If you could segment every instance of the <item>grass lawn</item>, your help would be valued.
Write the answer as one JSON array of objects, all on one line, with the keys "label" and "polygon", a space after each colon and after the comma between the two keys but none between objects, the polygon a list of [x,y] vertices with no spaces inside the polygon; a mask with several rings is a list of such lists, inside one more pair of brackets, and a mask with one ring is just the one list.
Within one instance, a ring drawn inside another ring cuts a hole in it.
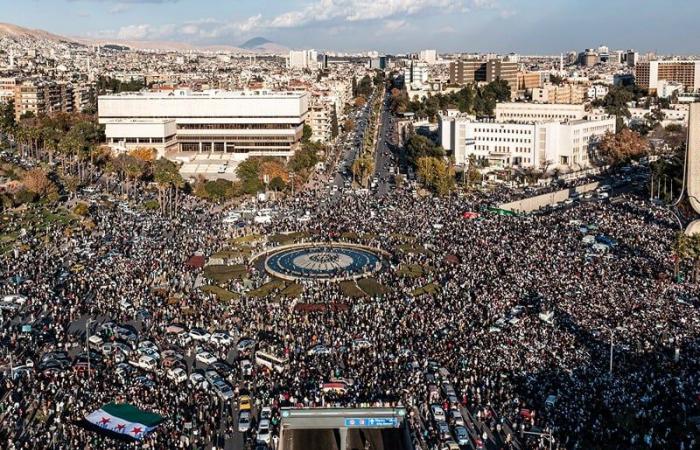
[{"label": "grass lawn", "polygon": [[415,236],[411,236],[403,234],[395,233],[393,233],[389,236],[393,239],[394,239],[405,242],[415,242],[417,238]]},{"label": "grass lawn", "polygon": [[249,297],[258,298],[264,297],[270,295],[275,291],[284,288],[284,282],[277,280],[273,280],[263,285],[256,289],[249,291],[247,294]]},{"label": "grass lawn", "polygon": [[385,286],[381,285],[375,278],[366,278],[364,279],[358,280],[357,284],[364,292],[373,297],[378,296],[384,295],[388,290]]},{"label": "grass lawn", "polygon": [[409,244],[403,244],[396,247],[396,250],[404,253],[413,254],[421,254],[430,255],[433,253],[421,245],[413,243]]},{"label": "grass lawn", "polygon": [[435,283],[430,283],[426,285],[413,291],[412,295],[414,296],[418,296],[422,295],[427,294],[433,295],[439,293],[441,289],[440,286]]},{"label": "grass lawn", "polygon": [[303,287],[300,283],[291,282],[286,285],[286,287],[280,292],[280,296],[290,298],[294,298],[298,297],[303,293]]},{"label": "grass lawn", "polygon": [[415,264],[401,264],[397,273],[401,276],[409,277],[414,278],[420,277],[423,273],[423,267],[419,265]]},{"label": "grass lawn", "polygon": [[268,241],[282,245],[286,245],[296,243],[300,241],[305,238],[309,238],[310,234],[306,232],[293,232],[295,233],[273,235],[268,238]]},{"label": "grass lawn", "polygon": [[217,286],[207,285],[200,288],[204,292],[215,295],[219,300],[223,301],[227,301],[236,300],[240,298],[240,294],[233,292],[227,290]]},{"label": "grass lawn", "polygon": [[244,258],[249,256],[252,254],[252,250],[247,247],[242,247],[240,248],[232,249],[228,248],[215,253],[211,255],[211,258],[220,259],[227,259]]},{"label": "grass lawn", "polygon": [[209,279],[219,283],[227,282],[233,279],[242,279],[247,273],[245,265],[234,265],[230,266],[224,265],[209,265],[204,268],[204,276]]},{"label": "grass lawn", "polygon": [[355,283],[354,281],[344,281],[340,283],[341,290],[344,295],[355,298],[365,297],[366,295]]},{"label": "grass lawn", "polygon": [[256,234],[250,234],[248,235],[243,236],[236,238],[234,238],[229,241],[232,245],[245,244],[247,244],[262,240],[263,236]]}]

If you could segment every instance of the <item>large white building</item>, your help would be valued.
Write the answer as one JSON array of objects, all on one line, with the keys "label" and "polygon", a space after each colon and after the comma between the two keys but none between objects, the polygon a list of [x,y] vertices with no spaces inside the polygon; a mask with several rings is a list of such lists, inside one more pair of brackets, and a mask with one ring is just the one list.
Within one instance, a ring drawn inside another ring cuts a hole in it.
[{"label": "large white building", "polygon": [[448,111],[440,116],[439,133],[442,147],[449,151],[453,152],[456,165],[467,165],[471,155],[478,160],[488,161],[489,165],[499,167],[515,166],[553,169],[557,168],[576,170],[590,167],[596,143],[607,132],[615,132],[616,122],[615,117],[607,117],[597,120],[574,119],[570,120],[510,121],[480,121],[471,116],[461,114],[456,111]]},{"label": "large white building", "polygon": [[409,89],[420,89],[429,81],[429,69],[427,63],[412,61],[404,68],[404,82]]},{"label": "large white building", "polygon": [[318,54],[315,50],[311,49],[312,50],[291,51],[289,52],[288,63],[288,67],[292,69],[316,69],[318,66]]},{"label": "large white building", "polygon": [[126,151],[139,147],[155,148],[160,156],[175,158],[183,155],[209,153],[240,161],[250,156],[267,156],[290,157],[300,142],[309,107],[309,94],[304,92],[284,92],[252,91],[234,92],[214,90],[201,92],[193,92],[189,90],[177,90],[170,92],[146,92],[99,96],[98,101],[99,123],[104,124],[107,143],[114,151]]},{"label": "large white building", "polygon": [[579,120],[583,119],[585,115],[585,107],[581,104],[544,104],[519,102],[507,102],[503,103],[497,103],[495,110],[495,118],[496,122],[513,122],[528,123],[550,121],[556,121]]}]

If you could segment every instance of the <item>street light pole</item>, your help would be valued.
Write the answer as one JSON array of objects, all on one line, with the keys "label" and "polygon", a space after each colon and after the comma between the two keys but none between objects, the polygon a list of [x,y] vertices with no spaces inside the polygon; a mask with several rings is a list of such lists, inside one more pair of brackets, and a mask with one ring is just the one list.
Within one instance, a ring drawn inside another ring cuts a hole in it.
[{"label": "street light pole", "polygon": [[612,377],[613,370],[613,366],[614,346],[614,329],[610,328],[610,354],[609,369],[609,373]]},{"label": "street light pole", "polygon": [[89,341],[89,335],[90,335],[89,331],[90,325],[93,321],[92,319],[88,319],[86,322],[86,337],[85,335],[86,343],[87,362],[88,368],[88,376],[91,377],[91,367]]}]

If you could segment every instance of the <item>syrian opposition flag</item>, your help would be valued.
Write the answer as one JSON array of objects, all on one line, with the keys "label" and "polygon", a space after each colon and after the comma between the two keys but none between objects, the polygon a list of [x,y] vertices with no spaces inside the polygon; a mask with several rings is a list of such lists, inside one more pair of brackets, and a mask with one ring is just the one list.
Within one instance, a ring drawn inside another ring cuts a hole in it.
[{"label": "syrian opposition flag", "polygon": [[130,404],[121,404],[109,403],[88,415],[86,420],[100,429],[109,432],[116,433],[135,440],[140,440],[153,430],[163,421],[163,417],[154,413],[143,411]]}]

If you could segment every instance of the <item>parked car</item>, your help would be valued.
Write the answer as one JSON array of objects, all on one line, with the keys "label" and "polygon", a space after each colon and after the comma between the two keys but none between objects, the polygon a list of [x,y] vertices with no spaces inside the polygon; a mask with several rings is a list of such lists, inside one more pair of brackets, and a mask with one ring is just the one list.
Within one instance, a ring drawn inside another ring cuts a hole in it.
[{"label": "parked car", "polygon": [[218,359],[217,357],[210,353],[205,351],[201,352],[196,354],[196,360],[205,364],[209,365],[217,361]]}]

